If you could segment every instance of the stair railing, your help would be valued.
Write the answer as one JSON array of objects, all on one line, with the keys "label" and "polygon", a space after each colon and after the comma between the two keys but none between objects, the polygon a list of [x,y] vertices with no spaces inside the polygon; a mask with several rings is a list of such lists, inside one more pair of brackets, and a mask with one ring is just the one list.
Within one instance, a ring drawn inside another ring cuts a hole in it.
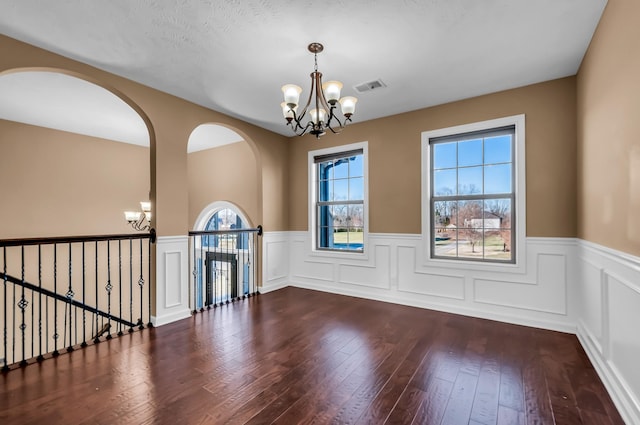
[{"label": "stair railing", "polygon": [[258,294],[258,268],[259,238],[262,234],[262,225],[255,228],[203,231],[189,231],[191,253],[190,258],[192,274],[192,282],[190,286],[190,307],[193,313],[231,303],[235,301],[251,297]]},{"label": "stair railing", "polygon": [[156,241],[153,228],[150,233],[17,239],[0,240],[0,304],[3,308],[0,317],[1,338],[0,365],[3,371],[60,355],[63,351],[70,352],[80,347],[151,325],[150,281],[151,269],[151,244]]}]

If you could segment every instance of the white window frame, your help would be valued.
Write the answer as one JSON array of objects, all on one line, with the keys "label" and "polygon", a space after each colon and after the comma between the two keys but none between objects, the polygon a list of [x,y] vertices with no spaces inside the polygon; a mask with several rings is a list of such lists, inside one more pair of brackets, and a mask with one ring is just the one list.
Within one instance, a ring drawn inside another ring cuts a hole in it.
[{"label": "white window frame", "polygon": [[[505,272],[526,273],[526,185],[525,140],[525,114],[512,116],[440,129],[422,132],[421,156],[422,162],[421,166],[422,174],[421,184],[422,200],[422,215],[423,262],[424,266],[457,269],[464,269]],[[430,207],[431,189],[431,158],[430,139],[472,132],[482,131],[515,125],[514,159],[515,177],[515,233],[515,262],[511,263],[486,262],[475,260],[468,261],[461,258],[431,258],[431,213]]]},{"label": "white window frame", "polygon": [[[367,259],[370,248],[369,241],[368,186],[368,142],[365,141],[346,145],[342,145],[308,152],[308,229],[310,248],[310,254],[315,256],[339,258]],[[316,184],[317,176],[317,165],[314,159],[318,156],[336,154],[343,152],[362,149],[363,161],[364,192],[363,201],[363,216],[364,220],[363,233],[363,251],[334,250],[318,249],[316,241],[317,235],[317,210],[316,205],[318,185]]]}]

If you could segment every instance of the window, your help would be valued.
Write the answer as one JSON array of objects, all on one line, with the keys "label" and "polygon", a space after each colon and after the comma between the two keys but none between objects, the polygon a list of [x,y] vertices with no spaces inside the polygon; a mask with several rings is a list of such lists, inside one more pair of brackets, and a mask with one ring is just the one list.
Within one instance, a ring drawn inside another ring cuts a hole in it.
[{"label": "window", "polygon": [[[243,229],[248,227],[237,213],[228,208],[224,208],[215,212],[207,222],[204,230],[208,231],[221,230]],[[202,238],[202,246],[219,248],[222,247],[233,247],[233,249],[245,249],[248,245],[248,234],[241,235],[239,241],[237,234],[226,234],[222,235],[207,235]]]},{"label": "window", "polygon": [[333,149],[311,152],[310,159],[312,170],[312,207],[314,211],[311,224],[314,230],[315,250],[360,253],[364,252],[366,228],[366,209],[365,205],[366,183],[366,162],[365,149],[361,147],[354,148],[355,144],[348,147],[341,147],[339,151]]},{"label": "window", "polygon": [[518,193],[524,193],[524,144],[518,146],[519,138],[523,138],[524,116],[515,117],[447,129],[434,132],[423,133],[423,146],[427,159],[426,187],[427,219],[422,223],[428,225],[429,259],[444,260],[461,260],[492,263],[516,264],[516,254],[522,245],[520,240],[524,235],[524,196],[518,197]]}]

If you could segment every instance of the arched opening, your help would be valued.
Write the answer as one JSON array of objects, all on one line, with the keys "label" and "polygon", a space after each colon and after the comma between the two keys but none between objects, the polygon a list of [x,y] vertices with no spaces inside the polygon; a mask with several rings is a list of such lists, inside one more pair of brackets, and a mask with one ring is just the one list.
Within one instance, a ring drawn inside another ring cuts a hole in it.
[{"label": "arched opening", "polygon": [[238,298],[243,298],[255,291],[256,268],[255,255],[257,248],[255,232],[245,230],[250,227],[250,223],[243,212],[234,204],[224,201],[218,201],[210,204],[201,212],[196,222],[195,229],[208,233],[193,236],[191,241],[192,247],[192,262],[194,269],[194,295],[192,302],[195,310],[201,309],[207,306],[222,304]]},{"label": "arched opening", "polygon": [[258,162],[253,149],[243,136],[228,127],[211,123],[200,125],[194,129],[190,136],[187,149],[188,155],[189,218],[193,230],[205,230],[205,223],[201,222],[200,214],[216,203],[225,202],[239,213],[245,223],[250,226],[259,222],[261,193]]},{"label": "arched opening", "polygon": [[[12,357],[3,360],[12,363],[19,359],[40,358],[48,352],[55,354],[65,345],[67,350],[142,327],[151,321],[152,253],[149,234],[133,234],[122,213],[151,198],[150,147],[155,139],[150,121],[137,105],[117,90],[73,72],[47,68],[24,68],[0,72],[0,179],[3,183],[0,194],[7,207],[0,209],[0,239],[15,239],[20,244],[3,247],[2,265],[4,283],[12,282],[12,293],[22,293],[22,304],[10,303],[0,295],[0,302],[13,317],[11,327],[4,326],[6,341],[22,340],[22,344],[12,343]],[[62,270],[65,270],[65,284],[61,283]]]},{"label": "arched opening", "polygon": [[0,211],[0,237],[32,237],[91,234],[126,233],[131,231],[123,217],[123,211],[138,207],[139,202],[150,200],[150,146],[153,139],[153,132],[149,120],[136,105],[118,91],[107,88],[82,76],[60,70],[31,68],[14,70],[0,74],[0,179],[14,183],[3,187],[3,198],[17,207]]}]

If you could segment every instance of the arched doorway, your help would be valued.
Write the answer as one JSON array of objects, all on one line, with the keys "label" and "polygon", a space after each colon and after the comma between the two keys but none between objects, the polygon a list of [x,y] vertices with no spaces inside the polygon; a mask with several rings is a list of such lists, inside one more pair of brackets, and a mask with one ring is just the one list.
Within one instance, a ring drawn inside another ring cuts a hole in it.
[{"label": "arched doorway", "polygon": [[225,201],[217,201],[208,205],[200,214],[196,222],[195,229],[206,233],[193,236],[191,243],[193,248],[192,257],[194,268],[194,296],[192,301],[196,310],[202,309],[207,306],[224,304],[236,299],[248,296],[255,291],[256,268],[255,259],[256,247],[255,232],[249,231],[250,223],[243,212],[235,204]]},{"label": "arched doorway", "polygon": [[198,214],[213,202],[225,201],[237,206],[242,212],[245,223],[258,222],[260,214],[260,199],[259,170],[255,153],[243,136],[231,129],[221,125],[208,123],[200,125],[194,129],[189,138],[187,150],[189,205],[189,220],[193,230],[204,230],[204,223],[197,223]]},{"label": "arched doorway", "polygon": [[0,228],[0,237],[32,237],[93,234],[126,233],[131,231],[122,213],[138,206],[140,201],[147,201],[150,197],[150,146],[153,134],[149,121],[139,108],[123,95],[85,77],[62,70],[29,68],[13,70],[0,74],[0,180],[15,182],[2,188],[2,198],[21,208],[4,209],[0,214],[0,223],[11,224]]}]

